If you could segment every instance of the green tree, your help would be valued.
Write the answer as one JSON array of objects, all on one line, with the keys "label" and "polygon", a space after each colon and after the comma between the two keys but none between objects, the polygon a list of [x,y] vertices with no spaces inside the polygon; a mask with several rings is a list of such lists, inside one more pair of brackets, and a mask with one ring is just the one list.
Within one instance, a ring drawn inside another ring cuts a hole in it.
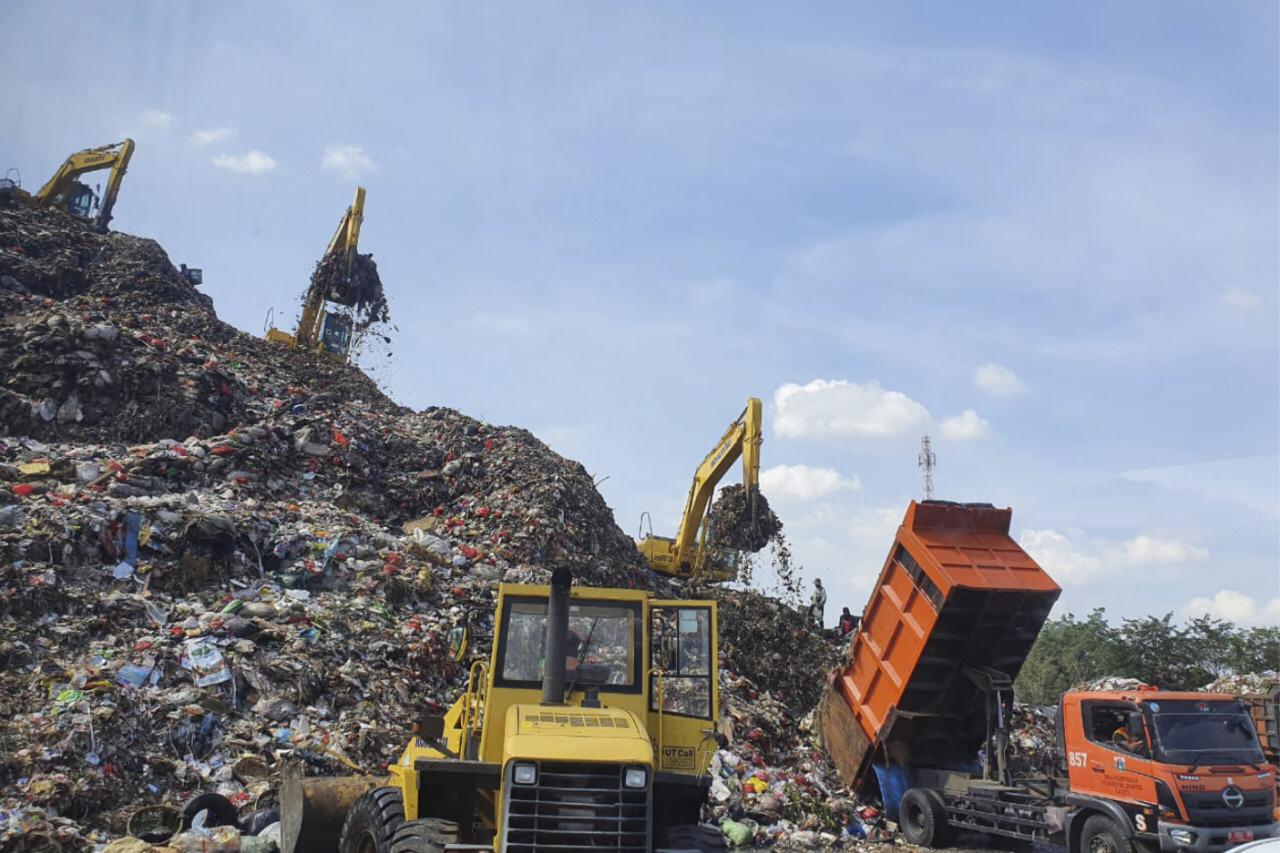
[{"label": "green tree", "polygon": [[1046,622],[1015,682],[1015,693],[1021,701],[1038,704],[1057,704],[1062,693],[1082,682],[1102,676],[1115,674],[1120,661],[1120,651],[1117,640],[1117,631],[1106,621],[1105,608],[1096,608],[1083,620],[1077,620],[1073,613]]}]

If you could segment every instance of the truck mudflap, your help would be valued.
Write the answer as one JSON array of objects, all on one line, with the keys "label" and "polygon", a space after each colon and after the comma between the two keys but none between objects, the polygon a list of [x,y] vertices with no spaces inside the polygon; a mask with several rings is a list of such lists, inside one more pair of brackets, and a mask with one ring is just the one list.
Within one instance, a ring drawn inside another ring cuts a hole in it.
[{"label": "truck mudflap", "polygon": [[1217,853],[1254,840],[1280,837],[1280,821],[1264,825],[1228,826],[1217,826],[1205,827],[1160,821],[1158,826],[1160,851],[1194,851],[1198,853]]}]

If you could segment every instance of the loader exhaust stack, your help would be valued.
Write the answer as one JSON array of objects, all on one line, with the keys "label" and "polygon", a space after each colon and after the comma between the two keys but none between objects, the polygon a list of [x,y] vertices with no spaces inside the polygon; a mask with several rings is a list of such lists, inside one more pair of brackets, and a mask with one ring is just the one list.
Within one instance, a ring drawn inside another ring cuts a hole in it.
[{"label": "loader exhaust stack", "polygon": [[572,574],[568,568],[562,567],[553,570],[548,605],[544,651],[544,667],[542,705],[563,705],[566,682],[566,657],[568,641],[570,594]]}]

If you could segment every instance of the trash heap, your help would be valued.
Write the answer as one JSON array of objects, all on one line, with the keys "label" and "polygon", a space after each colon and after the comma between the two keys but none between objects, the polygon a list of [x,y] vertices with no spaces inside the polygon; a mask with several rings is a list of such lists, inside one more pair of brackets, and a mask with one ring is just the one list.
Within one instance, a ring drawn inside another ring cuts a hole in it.
[{"label": "trash heap", "polygon": [[715,545],[753,553],[761,550],[782,532],[782,523],[771,509],[765,497],[757,488],[753,488],[751,498],[743,484],[735,484],[722,488],[712,506],[710,514],[711,525],[710,538]]},{"label": "trash heap", "polygon": [[719,824],[734,846],[779,844],[801,850],[892,838],[893,828],[881,815],[878,804],[857,800],[844,789],[834,766],[814,738],[812,713],[829,671],[842,657],[841,644],[825,640],[805,615],[779,601],[750,590],[716,590],[720,617],[722,731],[729,743],[714,756],[711,766],[712,783],[706,817]]},{"label": "trash heap", "polygon": [[98,235],[60,212],[20,208],[0,211],[0,356],[8,366],[0,390],[0,848],[58,843],[69,852],[125,834],[140,808],[184,808],[198,792],[219,793],[243,816],[269,808],[286,767],[311,774],[377,771],[402,748],[408,724],[425,708],[443,710],[465,679],[447,639],[465,624],[476,652],[486,648],[495,581],[544,581],[551,563],[568,563],[582,584],[651,587],[654,579],[581,466],[554,453],[524,429],[492,426],[440,407],[415,413],[392,403],[356,368],[245,335],[218,320],[208,300],[180,277],[157,243],[120,234]]},{"label": "trash heap", "polygon": [[1280,691],[1280,674],[1274,671],[1268,671],[1259,673],[1226,674],[1201,688],[1202,692],[1225,693],[1240,696],[1270,694]]},{"label": "trash heap", "polygon": [[1015,702],[1009,721],[1010,734],[1009,745],[1010,770],[1014,776],[1050,776],[1056,774],[1060,759],[1057,747],[1056,726],[1057,706],[1037,705],[1028,705]]}]

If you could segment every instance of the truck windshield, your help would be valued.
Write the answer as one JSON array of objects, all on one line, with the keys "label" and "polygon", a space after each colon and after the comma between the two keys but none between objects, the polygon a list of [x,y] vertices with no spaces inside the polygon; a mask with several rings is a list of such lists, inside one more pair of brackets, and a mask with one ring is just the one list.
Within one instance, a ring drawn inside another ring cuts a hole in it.
[{"label": "truck windshield", "polygon": [[1147,703],[1155,732],[1158,757],[1167,763],[1197,765],[1226,762],[1256,764],[1265,761],[1251,720],[1235,701],[1192,701],[1179,700]]}]

